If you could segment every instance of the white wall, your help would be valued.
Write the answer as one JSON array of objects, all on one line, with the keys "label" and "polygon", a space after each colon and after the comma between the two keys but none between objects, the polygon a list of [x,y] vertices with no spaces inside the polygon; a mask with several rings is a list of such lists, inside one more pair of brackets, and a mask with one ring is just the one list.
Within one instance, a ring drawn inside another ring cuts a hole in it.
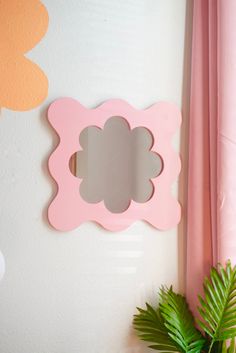
[{"label": "white wall", "polygon": [[[42,42],[28,55],[43,68],[49,79],[49,96],[42,106],[29,112],[11,112],[3,108],[0,119],[0,149],[1,153],[0,184],[0,247],[6,259],[6,275],[0,286],[0,353],[141,353],[149,351],[136,338],[131,329],[132,316],[137,305],[143,305],[146,300],[156,303],[156,290],[162,284],[173,284],[178,288],[179,269],[178,264],[178,246],[177,228],[163,233],[140,221],[121,233],[110,233],[92,223],[87,223],[69,233],[59,233],[48,225],[46,215],[48,205],[55,191],[55,185],[47,170],[47,158],[57,143],[57,138],[47,122],[45,112],[49,104],[58,97],[69,96],[79,99],[86,107],[94,107],[105,100],[113,97],[125,99],[138,108],[145,108],[159,100],[169,100],[181,106],[184,46],[185,8],[186,0],[44,0],[50,16],[49,30]],[[176,149],[179,145],[178,135],[174,143]]]}]

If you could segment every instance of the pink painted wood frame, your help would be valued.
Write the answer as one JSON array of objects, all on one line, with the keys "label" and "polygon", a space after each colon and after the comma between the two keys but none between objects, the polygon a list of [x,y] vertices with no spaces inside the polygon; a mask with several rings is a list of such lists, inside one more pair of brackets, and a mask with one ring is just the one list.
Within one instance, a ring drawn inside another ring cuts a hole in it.
[{"label": "pink painted wood frame", "polygon": [[[161,102],[156,104],[145,110],[137,110],[124,101],[116,99],[107,101],[95,109],[88,109],[72,98],[63,98],[57,100],[50,105],[48,112],[48,119],[60,138],[60,143],[49,158],[49,169],[58,186],[58,191],[48,210],[48,217],[52,226],[58,230],[67,231],[74,229],[84,221],[95,221],[107,229],[113,231],[119,231],[126,228],[137,220],[144,220],[161,230],[165,230],[173,227],[180,221],[180,206],[178,202],[173,196],[171,190],[172,184],[176,179],[180,171],[180,160],[179,156],[172,146],[172,138],[181,123],[181,114],[178,108],[173,104]],[[142,126],[146,128],[152,133],[154,140],[152,150],[160,155],[164,165],[162,173],[152,180],[154,187],[154,193],[150,200],[145,203],[138,203],[131,201],[129,208],[123,213],[115,214],[107,210],[103,202],[92,204],[85,202],[80,195],[79,187],[82,180],[72,174],[69,167],[69,161],[72,155],[82,148],[79,143],[79,136],[82,130],[89,126],[96,126],[102,129],[107,119],[113,116],[120,116],[126,119],[131,129]]]}]

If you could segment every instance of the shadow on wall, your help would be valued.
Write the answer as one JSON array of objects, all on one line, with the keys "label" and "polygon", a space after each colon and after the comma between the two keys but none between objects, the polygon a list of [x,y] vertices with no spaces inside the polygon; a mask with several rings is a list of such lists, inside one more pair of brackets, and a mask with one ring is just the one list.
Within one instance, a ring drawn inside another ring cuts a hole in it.
[{"label": "shadow on wall", "polygon": [[44,174],[46,179],[50,185],[51,190],[51,194],[48,202],[45,206],[42,213],[42,217],[43,223],[50,227],[54,230],[54,228],[50,226],[50,224],[48,221],[48,208],[50,204],[54,198],[57,192],[57,186],[50,175],[48,167],[48,160],[53,150],[55,150],[57,146],[59,143],[59,139],[54,129],[52,129],[47,118],[48,105],[45,106],[47,107],[43,107],[40,111],[40,120],[48,135],[49,134],[50,135],[51,145],[48,153],[42,160],[41,168],[43,173]]}]

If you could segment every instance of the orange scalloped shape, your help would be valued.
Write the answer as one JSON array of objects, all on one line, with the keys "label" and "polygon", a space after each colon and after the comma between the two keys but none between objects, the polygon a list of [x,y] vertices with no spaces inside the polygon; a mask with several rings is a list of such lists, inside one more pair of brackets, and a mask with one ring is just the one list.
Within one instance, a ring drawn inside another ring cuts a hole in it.
[{"label": "orange scalloped shape", "polygon": [[42,38],[47,31],[49,19],[47,11],[43,4],[37,0],[2,0],[0,3],[0,79],[1,83],[0,88],[0,106],[14,110],[23,111],[31,109],[37,106],[47,97],[48,89],[48,81],[46,76],[40,68],[35,63],[24,57],[25,53],[33,48]]}]

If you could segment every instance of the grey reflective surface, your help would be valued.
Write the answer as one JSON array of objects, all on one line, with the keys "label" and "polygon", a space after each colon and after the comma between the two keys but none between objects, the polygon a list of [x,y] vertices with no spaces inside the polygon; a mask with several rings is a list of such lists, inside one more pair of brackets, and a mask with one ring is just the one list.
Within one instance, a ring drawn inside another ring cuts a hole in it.
[{"label": "grey reflective surface", "polygon": [[157,177],[160,173],[162,169],[162,160],[159,155],[151,151],[153,140],[152,134],[145,127],[140,127],[130,130],[128,123],[123,117],[111,117],[106,123],[103,130],[95,126],[90,126],[82,131],[79,138],[82,150],[76,153],[76,176],[83,179],[80,188],[80,193],[83,199],[89,203],[97,203],[103,200],[107,209],[114,213],[120,213],[125,211],[129,206],[131,200],[141,203],[147,202],[151,198],[154,191],[154,187],[150,179]]}]

